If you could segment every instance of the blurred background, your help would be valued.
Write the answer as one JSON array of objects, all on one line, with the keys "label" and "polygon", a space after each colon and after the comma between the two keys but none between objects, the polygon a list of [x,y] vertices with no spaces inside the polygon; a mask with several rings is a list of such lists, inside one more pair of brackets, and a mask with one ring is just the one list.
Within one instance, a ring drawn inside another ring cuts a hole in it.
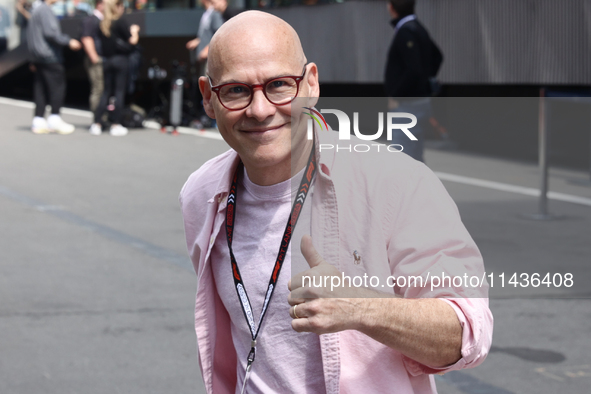
[{"label": "blurred background", "polygon": [[[187,253],[177,197],[185,179],[203,163],[228,148],[213,123],[204,116],[196,86],[199,69],[195,51],[187,50],[187,43],[195,38],[205,9],[197,0],[127,0],[124,18],[140,27],[137,74],[126,92],[126,125],[132,131],[123,139],[91,136],[86,131],[93,120],[89,107],[90,84],[84,65],[85,52],[64,50],[67,88],[63,118],[77,128],[71,136],[38,136],[30,132],[34,76],[26,41],[28,0],[0,0],[0,309],[0,393],[202,393],[193,322],[195,278]],[[481,250],[488,273],[573,274],[575,286],[512,287],[491,292],[491,308],[496,319],[492,350],[484,364],[478,368],[435,377],[441,394],[588,393],[591,386],[591,307],[589,285],[591,274],[591,0],[418,0],[416,14],[444,55],[426,137],[425,162],[438,175],[457,204],[463,220]],[[385,1],[229,0],[228,5],[235,10],[260,9],[283,18],[297,30],[309,61],[318,64],[322,97],[384,97],[384,69],[394,33]],[[68,0],[51,5],[64,33],[80,40],[83,20],[94,12],[94,1]]]},{"label": "blurred background", "polygon": [[[553,0],[504,0],[492,2],[469,0],[422,0],[417,2],[417,15],[443,53],[444,61],[438,75],[441,97],[539,97],[541,87],[563,96],[589,96],[591,92],[591,35],[588,28],[591,23],[591,3],[587,0],[571,0],[564,2]],[[383,97],[384,66],[394,31],[384,1],[348,1],[228,0],[229,7],[235,9],[262,9],[286,20],[298,31],[309,60],[318,63],[323,97]],[[204,10],[196,0],[128,0],[125,18],[141,27],[140,36],[141,60],[136,85],[128,100],[149,112],[169,99],[172,80],[179,76],[184,79],[185,88],[182,123],[186,125],[203,116],[196,85],[197,66],[193,55],[184,45],[195,36]],[[477,112],[470,113],[474,120],[461,125],[446,122],[445,115],[436,116],[437,122],[449,132],[449,137],[464,150],[526,160],[536,160],[537,148],[516,114],[491,136],[489,131],[473,132],[473,126],[490,123]],[[29,69],[23,31],[27,27],[16,8],[17,0],[0,0],[1,13],[0,34],[6,41],[6,48],[0,56],[0,95],[25,99],[32,99],[32,74]],[[564,137],[559,145],[550,147],[549,156],[556,164],[587,168],[589,164],[589,131],[583,127],[566,127],[559,131]],[[83,63],[84,51],[65,51],[67,74],[67,105],[78,108],[86,107],[90,87]],[[51,7],[61,22],[63,32],[80,39],[83,18],[93,12],[94,5],[92,0],[60,0]],[[587,121],[587,105],[569,105],[574,124]],[[508,135],[513,139],[510,146],[503,143]],[[437,139],[440,135],[433,129],[430,138]],[[156,69],[165,70],[166,74],[152,72]]]}]

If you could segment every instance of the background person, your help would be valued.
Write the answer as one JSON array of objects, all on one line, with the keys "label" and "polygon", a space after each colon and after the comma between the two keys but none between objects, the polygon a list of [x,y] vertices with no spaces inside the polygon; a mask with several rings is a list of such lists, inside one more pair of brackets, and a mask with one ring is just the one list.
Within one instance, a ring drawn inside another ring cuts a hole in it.
[{"label": "background person", "polygon": [[233,17],[239,14],[242,10],[231,7],[228,6],[228,0],[211,0],[213,6],[215,10],[221,14],[224,22],[226,22]]},{"label": "background person", "polygon": [[93,10],[91,6],[87,1],[83,0],[73,0],[68,3],[68,16],[87,16],[92,14]]},{"label": "background person", "polygon": [[16,23],[20,29],[20,43],[25,45],[26,41],[26,31],[28,24],[28,22],[31,16],[30,12],[31,10],[31,5],[28,0],[17,0],[16,4],[17,14]]},{"label": "background person", "polygon": [[86,17],[83,21],[81,42],[87,55],[84,60],[84,64],[89,77],[91,88],[89,99],[89,104],[91,111],[95,111],[101,98],[104,87],[103,67],[102,56],[102,47],[100,35],[100,23],[104,18],[103,12],[104,8],[102,0],[96,0],[96,5],[92,15]]},{"label": "background person", "polygon": [[10,14],[7,9],[0,5],[0,54],[4,53],[8,47],[8,37],[10,32],[11,24],[10,18]]},{"label": "background person", "polygon": [[221,14],[215,10],[211,0],[202,0],[202,6],[206,9],[201,18],[196,38],[187,42],[186,47],[190,52],[191,72],[191,99],[194,103],[198,103],[198,107],[196,114],[199,119],[195,124],[198,128],[211,127],[215,127],[215,123],[203,113],[202,100],[198,86],[198,78],[205,75],[207,66],[207,60],[209,48],[209,43],[217,30],[221,27],[224,22]]},{"label": "background person", "polygon": [[121,125],[127,83],[128,67],[128,55],[138,43],[140,26],[136,25],[131,25],[125,20],[120,18],[124,12],[124,5],[122,0],[104,0],[104,17],[100,24],[100,30],[99,34],[103,56],[104,89],[99,103],[94,113],[94,122],[91,126],[89,132],[93,135],[100,135],[102,132],[101,119],[106,110],[111,96],[115,96],[115,107],[113,111],[110,134],[114,136],[126,136],[129,130]]},{"label": "background person", "polygon": [[204,76],[207,65],[207,61],[210,41],[215,33],[222,25],[224,21],[221,14],[215,10],[211,0],[202,0],[202,4],[205,9],[205,11],[200,20],[200,22],[197,37],[186,44],[187,49],[191,50],[196,50],[197,60],[200,65],[200,75]]},{"label": "background person", "polygon": [[431,101],[429,97],[433,95],[433,82],[443,60],[442,54],[414,13],[415,9],[415,0],[390,0],[387,4],[388,11],[392,19],[391,23],[395,29],[395,34],[389,50],[385,72],[385,91],[387,96],[391,98],[389,102],[389,110],[395,112],[404,112],[411,113],[417,117],[417,124],[411,131],[418,141],[412,141],[401,132],[393,133],[391,144],[402,144],[404,152],[419,161],[423,161],[425,130],[428,120],[431,115]]},{"label": "background person", "polygon": [[[61,32],[60,25],[50,6],[58,0],[37,0],[33,5],[31,16],[27,32],[28,47],[31,54],[36,71],[34,85],[35,116],[33,120],[32,131],[37,134],[52,132],[63,134],[73,133],[75,127],[63,121],[59,114],[65,98],[66,86],[65,69],[63,65],[62,47],[67,46],[71,49],[76,51],[81,48],[80,42]],[[45,108],[47,103],[51,106],[51,113],[46,122],[44,118]]]}]

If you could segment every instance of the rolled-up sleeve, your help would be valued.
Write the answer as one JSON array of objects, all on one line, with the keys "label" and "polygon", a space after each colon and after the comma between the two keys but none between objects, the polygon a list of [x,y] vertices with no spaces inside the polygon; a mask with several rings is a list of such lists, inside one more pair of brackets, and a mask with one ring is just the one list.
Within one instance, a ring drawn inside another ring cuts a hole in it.
[{"label": "rolled-up sleeve", "polygon": [[422,286],[413,286],[399,287],[394,290],[403,298],[438,298],[450,305],[455,311],[462,330],[461,359],[454,364],[443,368],[434,368],[404,357],[405,366],[411,375],[443,373],[453,370],[473,367],[482,363],[486,357],[491,346],[493,327],[493,318],[488,303],[488,286],[482,257],[477,247],[462,222],[457,207],[435,174],[423,165],[415,167],[416,173],[406,185],[399,185],[396,202],[396,207],[391,210],[394,214],[390,240],[388,244],[388,254],[393,276],[419,277],[423,279]]},{"label": "rolled-up sleeve", "polygon": [[491,345],[492,339],[493,319],[492,314],[488,306],[488,299],[484,298],[469,298],[467,299],[441,299],[452,307],[456,313],[462,329],[462,344],[461,353],[462,357],[455,363],[449,366],[439,368],[427,366],[405,356],[403,356],[405,366],[407,370],[411,375],[416,376],[422,374],[443,374],[450,371],[474,367],[479,365],[485,360]]}]

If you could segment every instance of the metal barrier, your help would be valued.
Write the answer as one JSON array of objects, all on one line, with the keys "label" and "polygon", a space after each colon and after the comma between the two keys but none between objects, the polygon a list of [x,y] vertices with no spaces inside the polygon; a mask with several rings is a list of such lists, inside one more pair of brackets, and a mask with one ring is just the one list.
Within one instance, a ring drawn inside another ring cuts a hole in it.
[{"label": "metal barrier", "polygon": [[[549,174],[548,151],[548,98],[590,104],[591,106],[591,97],[583,95],[575,96],[558,92],[553,92],[541,87],[540,91],[538,121],[538,155],[540,174],[541,178],[540,183],[540,193],[537,213],[522,215],[526,218],[534,220],[553,220],[560,219],[561,216],[550,214],[548,207],[548,189],[549,183],[548,178]],[[569,181],[572,183],[591,186],[591,134],[590,137],[589,179],[585,180],[581,179],[574,179]]]}]

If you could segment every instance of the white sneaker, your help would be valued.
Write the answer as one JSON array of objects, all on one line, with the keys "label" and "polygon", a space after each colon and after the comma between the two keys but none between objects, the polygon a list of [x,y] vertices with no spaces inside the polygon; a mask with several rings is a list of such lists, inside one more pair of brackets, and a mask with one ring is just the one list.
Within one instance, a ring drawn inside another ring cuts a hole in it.
[{"label": "white sneaker", "polygon": [[59,115],[53,114],[55,115],[50,115],[47,121],[50,131],[56,132],[59,134],[70,134],[74,132],[75,126],[67,123],[63,121]]},{"label": "white sneaker", "polygon": [[32,132],[36,134],[46,134],[50,132],[47,122],[44,117],[34,117],[32,124]]},{"label": "white sneaker", "polygon": [[112,125],[110,129],[110,134],[113,136],[124,136],[128,134],[128,129],[120,125]]},{"label": "white sneaker", "polygon": [[97,123],[94,123],[90,126],[89,133],[92,135],[96,136],[100,136],[102,133],[102,129],[101,125]]}]

